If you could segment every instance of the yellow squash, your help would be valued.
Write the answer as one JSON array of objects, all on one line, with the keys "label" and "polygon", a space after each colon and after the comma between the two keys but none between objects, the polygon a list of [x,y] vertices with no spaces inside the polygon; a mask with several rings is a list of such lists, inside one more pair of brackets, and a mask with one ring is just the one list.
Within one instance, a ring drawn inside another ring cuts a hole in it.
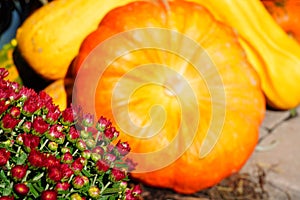
[{"label": "yellow squash", "polygon": [[66,74],[69,65],[78,52],[80,44],[87,35],[95,29],[96,29],[103,16],[110,10],[114,8],[125,4],[134,0],[60,0],[58,1],[53,1],[38,9],[29,17],[25,21],[22,26],[18,29],[17,34],[18,47],[23,57],[28,63],[38,74],[47,79],[52,80],[63,78]]},{"label": "yellow squash", "polygon": [[300,89],[299,85],[300,81],[300,46],[296,41],[289,37],[273,19],[263,5],[260,0],[189,0],[203,5],[209,9],[218,19],[236,29],[240,37],[241,43],[246,51],[249,60],[260,76],[262,83],[262,88],[267,98],[267,101],[270,106],[276,109],[289,109],[295,107],[300,104]]},{"label": "yellow squash", "polygon": [[5,77],[5,79],[13,82],[16,82],[22,85],[23,83],[20,76],[18,69],[15,64],[13,58],[13,53],[17,43],[15,39],[12,39],[9,43],[5,44],[0,51],[0,68],[4,68],[8,70],[9,73],[7,77]]}]

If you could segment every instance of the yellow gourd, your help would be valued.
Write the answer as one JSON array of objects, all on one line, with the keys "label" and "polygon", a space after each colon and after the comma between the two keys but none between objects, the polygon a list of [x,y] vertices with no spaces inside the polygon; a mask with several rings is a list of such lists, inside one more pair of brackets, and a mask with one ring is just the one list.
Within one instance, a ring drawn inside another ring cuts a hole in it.
[{"label": "yellow gourd", "polygon": [[67,108],[67,93],[65,87],[65,80],[63,79],[58,79],[49,85],[45,88],[44,89],[44,90],[47,94],[51,96],[54,104],[59,106],[60,110],[63,110]]},{"label": "yellow gourd", "polygon": [[125,4],[134,0],[62,0],[58,1],[53,1],[38,9],[29,17],[26,20],[17,32],[16,38],[18,42],[18,47],[23,57],[33,69],[36,72],[43,77],[50,80],[54,80],[62,78],[66,75],[68,67],[75,56],[78,53],[79,47],[84,38],[97,27],[101,19],[107,12],[115,7]]},{"label": "yellow gourd", "polygon": [[16,82],[22,85],[23,83],[20,76],[19,72],[14,62],[13,57],[13,53],[17,43],[15,39],[12,39],[9,43],[5,44],[0,51],[0,68],[4,68],[8,70],[9,73],[7,77],[5,77],[5,79],[13,82]]},{"label": "yellow gourd", "polygon": [[289,109],[295,107],[300,104],[300,89],[299,85],[300,81],[300,45],[294,40],[287,35],[273,19],[263,5],[260,0],[188,0],[201,4],[206,7],[221,21],[231,26],[236,29],[240,37],[240,41],[246,52],[250,62],[259,74],[262,82],[262,88],[267,98],[267,103],[272,107],[276,109]]}]

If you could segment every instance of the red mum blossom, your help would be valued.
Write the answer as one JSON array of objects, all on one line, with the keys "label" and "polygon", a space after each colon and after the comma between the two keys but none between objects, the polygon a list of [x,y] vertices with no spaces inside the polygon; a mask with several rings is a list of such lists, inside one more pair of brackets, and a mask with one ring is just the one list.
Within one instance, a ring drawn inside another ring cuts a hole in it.
[{"label": "red mum blossom", "polygon": [[41,195],[41,200],[57,200],[57,191],[53,190],[46,190],[42,192]]},{"label": "red mum blossom", "polygon": [[58,106],[53,105],[52,102],[50,105],[49,103],[45,106],[47,106],[48,112],[46,116],[46,120],[50,123],[52,124],[56,122],[60,116],[61,114],[61,112]]},{"label": "red mum blossom", "polygon": [[24,102],[23,111],[22,113],[25,115],[31,115],[37,111],[37,110],[41,108],[40,101],[37,97],[37,95],[33,95],[29,96],[27,100]]},{"label": "red mum blossom", "polygon": [[24,85],[23,88],[22,86],[19,92],[23,99],[27,99],[31,96],[35,96],[37,95],[35,91],[33,89],[25,87]]},{"label": "red mum blossom", "polygon": [[7,69],[5,68],[0,68],[0,79],[3,79],[9,75],[9,73]]},{"label": "red mum blossom", "polygon": [[57,191],[65,191],[69,189],[70,188],[70,184],[67,182],[61,182],[57,183],[57,184],[55,188]]},{"label": "red mum blossom", "polygon": [[14,200],[14,197],[12,196],[2,196],[1,198],[0,196],[0,200]]},{"label": "red mum blossom", "polygon": [[142,190],[140,185],[135,185],[132,190],[132,193],[135,195],[141,195],[142,194]]},{"label": "red mum blossom", "polygon": [[29,188],[23,183],[18,183],[14,185],[14,189],[17,194],[18,192],[18,194],[23,196],[27,195],[28,191],[29,193]]},{"label": "red mum blossom", "polygon": [[6,164],[10,157],[10,152],[8,151],[4,148],[0,148],[0,166],[2,166],[6,165]]},{"label": "red mum blossom", "polygon": [[111,139],[115,138],[119,136],[119,131],[117,131],[115,127],[109,127],[109,128],[105,130],[104,134],[107,138]]},{"label": "red mum blossom", "polygon": [[40,143],[40,137],[36,136],[32,134],[22,134],[23,142],[24,142],[23,144],[30,149],[33,149],[38,147]]},{"label": "red mum blossom", "polygon": [[71,164],[71,168],[74,172],[76,174],[80,173],[84,166],[81,162],[81,161],[77,159],[78,160],[76,160]]},{"label": "red mum blossom", "polygon": [[14,118],[9,114],[7,114],[2,118],[1,123],[1,127],[5,130],[10,131],[14,129],[19,122],[20,120]]},{"label": "red mum blossom", "polygon": [[63,180],[68,180],[74,173],[72,169],[71,170],[68,164],[62,164],[60,168],[62,172],[63,178]]},{"label": "red mum blossom", "polygon": [[12,117],[17,118],[20,116],[21,112],[19,107],[14,106],[10,109],[9,113],[10,113]]},{"label": "red mum blossom", "polygon": [[52,98],[43,90],[39,92],[38,95],[38,96],[40,100],[41,106],[46,106],[48,104],[52,104]]},{"label": "red mum blossom", "polygon": [[8,109],[9,105],[10,104],[7,104],[5,99],[1,100],[0,101],[0,115],[6,111]]},{"label": "red mum blossom", "polygon": [[105,129],[109,128],[111,125],[112,124],[110,120],[102,116],[101,116],[98,121],[96,125],[96,128],[100,131],[102,132],[106,130]]},{"label": "red mum blossom", "polygon": [[110,162],[114,162],[116,159],[117,158],[116,155],[112,154],[109,154],[109,153],[105,155],[105,159],[109,161]]},{"label": "red mum blossom", "polygon": [[79,137],[80,137],[80,133],[76,128],[72,126],[69,131],[67,135],[68,142],[69,141],[73,143],[76,142]]},{"label": "red mum blossom", "polygon": [[26,174],[28,167],[27,165],[17,165],[13,167],[12,166],[11,173],[12,177],[16,180],[20,180],[24,178]]},{"label": "red mum blossom", "polygon": [[107,171],[110,167],[104,160],[98,160],[96,164],[96,168],[97,172],[101,174],[102,173]]},{"label": "red mum blossom", "polygon": [[51,126],[47,135],[48,138],[52,141],[54,141],[58,143],[59,144],[63,144],[63,143],[65,139],[65,134],[61,131],[63,131],[63,126],[58,124],[55,124]]},{"label": "red mum blossom", "polygon": [[60,160],[55,157],[54,155],[49,154],[45,156],[45,160],[43,166],[47,168],[54,167],[60,167]]},{"label": "red mum blossom", "polygon": [[49,126],[50,125],[46,122],[44,120],[41,116],[36,117],[33,121],[33,124],[32,124],[34,132],[35,133],[39,134],[37,135],[41,135],[43,134],[48,130]]},{"label": "red mum blossom", "polygon": [[63,124],[68,125],[72,123],[73,123],[74,120],[73,115],[73,111],[71,107],[67,108],[62,112],[62,119],[61,119]]},{"label": "red mum blossom", "polygon": [[29,121],[25,121],[22,125],[22,128],[24,132],[29,133],[31,129],[32,125],[33,124]]},{"label": "red mum blossom", "polygon": [[112,175],[112,179],[116,181],[119,181],[125,178],[126,178],[126,172],[117,168],[113,168],[112,170],[112,174],[110,175]]},{"label": "red mum blossom", "polygon": [[53,167],[50,167],[48,170],[48,178],[51,180],[55,182],[57,182],[61,181],[61,180],[63,177],[63,175],[61,171],[60,167],[56,167],[57,166]]},{"label": "red mum blossom", "polygon": [[34,167],[42,167],[44,166],[45,156],[45,155],[37,150],[33,149],[32,149],[29,154],[28,159],[29,164]]},{"label": "red mum blossom", "polygon": [[131,149],[128,142],[121,142],[121,141],[120,139],[116,145],[118,152],[123,156],[127,155],[130,151]]},{"label": "red mum blossom", "polygon": [[2,80],[1,81],[1,86],[3,87],[0,87],[0,98],[1,100],[5,100],[9,98],[10,94],[13,92],[12,88],[8,87],[7,82],[6,82]]}]

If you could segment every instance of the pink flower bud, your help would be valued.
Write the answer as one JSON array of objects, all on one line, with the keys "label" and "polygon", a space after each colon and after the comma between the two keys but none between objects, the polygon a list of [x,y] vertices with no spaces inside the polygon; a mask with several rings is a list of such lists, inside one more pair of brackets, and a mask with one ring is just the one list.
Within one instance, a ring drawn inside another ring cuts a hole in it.
[{"label": "pink flower bud", "polygon": [[67,182],[59,182],[58,184],[57,182],[56,189],[58,191],[65,191],[69,189],[70,188],[70,184]]},{"label": "pink flower bud", "polygon": [[78,189],[82,188],[85,184],[84,179],[83,180],[82,176],[78,176],[80,175],[76,176],[75,176],[72,181],[72,183],[74,187],[74,188]]},{"label": "pink flower bud", "polygon": [[106,117],[101,116],[96,125],[96,127],[99,131],[104,132],[105,130],[106,129],[110,127],[112,123],[111,122],[110,120],[105,118]]},{"label": "pink flower bud", "polygon": [[73,162],[73,157],[71,153],[69,152],[65,152],[67,153],[63,154],[62,158],[61,156],[61,160],[64,164],[65,163],[69,164]]},{"label": "pink flower bud", "polygon": [[81,139],[79,139],[76,143],[76,147],[81,151],[85,150],[87,147],[85,141]]},{"label": "pink flower bud", "polygon": [[10,112],[8,113],[10,113],[12,117],[17,118],[19,117],[21,112],[19,107],[13,106],[10,110]]},{"label": "pink flower bud", "polygon": [[69,141],[73,143],[76,142],[79,137],[80,137],[80,133],[79,132],[76,128],[72,126],[69,131],[67,135],[68,142]]},{"label": "pink flower bud", "polygon": [[141,186],[139,185],[135,185],[132,190],[132,193],[135,195],[141,195],[142,191]]},{"label": "pink flower bud", "polygon": [[91,151],[87,149],[88,150],[84,150],[81,154],[82,157],[88,159],[91,157]]}]

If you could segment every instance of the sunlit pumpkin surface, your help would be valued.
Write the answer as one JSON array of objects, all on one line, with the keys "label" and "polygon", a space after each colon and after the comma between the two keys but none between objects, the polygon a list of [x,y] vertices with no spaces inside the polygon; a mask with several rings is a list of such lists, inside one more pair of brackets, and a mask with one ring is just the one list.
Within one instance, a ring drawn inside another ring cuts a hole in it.
[{"label": "sunlit pumpkin surface", "polygon": [[182,1],[172,1],[165,3],[144,2],[133,3],[110,11],[102,21],[96,31],[90,34],[82,44],[79,54],[74,63],[74,74],[77,74],[73,94],[73,103],[82,106],[88,112],[95,112],[98,118],[102,115],[111,119],[120,132],[122,141],[128,141],[132,150],[131,156],[138,165],[132,176],[152,186],[171,188],[178,192],[185,193],[191,193],[212,186],[231,174],[238,171],[243,165],[252,153],[257,142],[259,126],[263,118],[265,109],[265,102],[257,75],[249,64],[233,30],[215,20],[206,9],[196,4]]}]

